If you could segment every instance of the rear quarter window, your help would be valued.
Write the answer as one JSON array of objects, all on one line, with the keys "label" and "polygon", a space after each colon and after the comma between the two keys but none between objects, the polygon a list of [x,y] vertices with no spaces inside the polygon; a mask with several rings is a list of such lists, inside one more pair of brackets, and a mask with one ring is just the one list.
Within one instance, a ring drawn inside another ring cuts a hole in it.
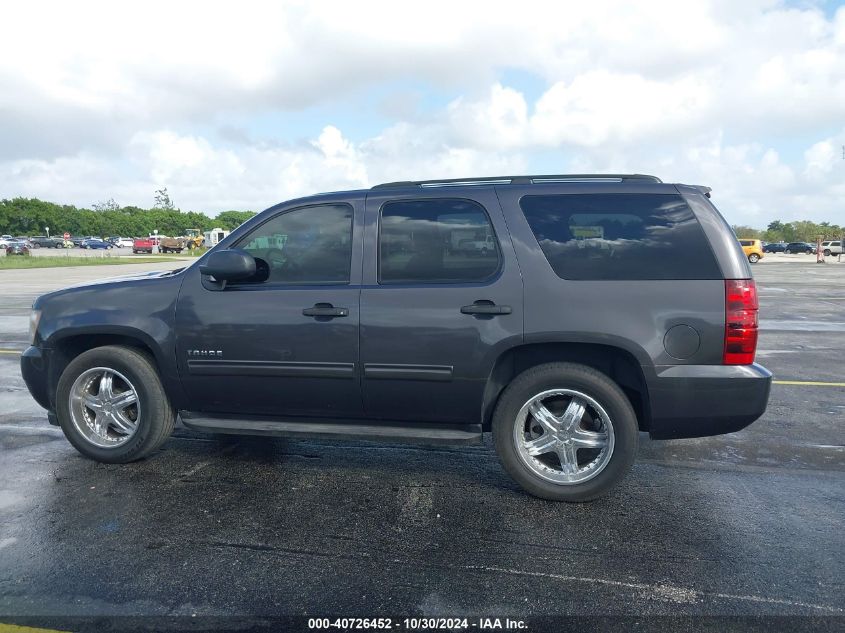
[{"label": "rear quarter window", "polygon": [[721,273],[704,233],[689,207],[680,195],[666,194],[558,194],[554,195],[528,195],[520,199],[520,206],[542,251],[555,273],[564,280],[620,280],[721,279]]}]

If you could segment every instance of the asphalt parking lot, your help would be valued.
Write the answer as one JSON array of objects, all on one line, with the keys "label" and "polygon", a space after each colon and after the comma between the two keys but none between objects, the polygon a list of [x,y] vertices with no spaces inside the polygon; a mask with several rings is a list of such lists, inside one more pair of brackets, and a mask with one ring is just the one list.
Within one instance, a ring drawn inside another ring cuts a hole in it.
[{"label": "asphalt parking lot", "polygon": [[816,265],[810,256],[769,256],[753,268],[760,289],[761,331],[758,358],[783,383],[774,385],[767,414],[748,429],[729,436],[655,443],[642,434],[639,459],[628,479],[607,498],[585,505],[554,504],[526,496],[502,470],[491,447],[427,448],[357,442],[242,438],[223,440],[179,429],[156,457],[128,466],[101,465],[78,456],[30,397],[20,377],[17,352],[25,347],[29,305],[39,293],[80,281],[182,264],[0,271],[0,622],[22,621],[61,628],[62,616],[195,616],[246,615],[447,616],[478,615],[523,618],[553,615],[773,615],[829,617],[791,622],[789,629],[842,626],[845,615],[845,296],[845,262]]}]

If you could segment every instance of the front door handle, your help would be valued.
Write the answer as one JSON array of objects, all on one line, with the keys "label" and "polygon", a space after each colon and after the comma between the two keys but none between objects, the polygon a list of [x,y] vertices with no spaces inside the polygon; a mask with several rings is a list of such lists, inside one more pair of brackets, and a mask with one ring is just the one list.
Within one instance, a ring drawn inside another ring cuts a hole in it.
[{"label": "front door handle", "polygon": [[477,315],[500,315],[511,314],[512,310],[511,306],[505,305],[497,305],[492,302],[493,301],[481,300],[470,305],[462,306],[460,310],[462,314]]},{"label": "front door handle", "polygon": [[348,308],[336,307],[329,303],[316,303],[313,307],[303,309],[301,313],[305,316],[314,317],[326,317],[330,318],[337,317],[345,317],[349,315],[349,311]]}]

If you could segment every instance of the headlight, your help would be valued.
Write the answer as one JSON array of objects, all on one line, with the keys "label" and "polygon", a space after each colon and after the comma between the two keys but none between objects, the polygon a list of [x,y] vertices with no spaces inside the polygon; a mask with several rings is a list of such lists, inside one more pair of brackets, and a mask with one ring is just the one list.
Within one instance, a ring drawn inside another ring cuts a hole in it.
[{"label": "headlight", "polygon": [[35,342],[35,338],[38,326],[40,321],[41,315],[41,310],[36,310],[32,309],[30,314],[29,325],[29,344],[34,346]]}]

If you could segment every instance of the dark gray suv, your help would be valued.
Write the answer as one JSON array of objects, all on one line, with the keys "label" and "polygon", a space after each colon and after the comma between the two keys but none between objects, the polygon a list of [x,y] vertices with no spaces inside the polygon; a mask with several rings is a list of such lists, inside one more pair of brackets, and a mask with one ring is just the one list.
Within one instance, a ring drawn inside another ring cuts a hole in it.
[{"label": "dark gray suv", "polygon": [[217,433],[358,438],[447,443],[477,442],[489,430],[504,467],[529,493],[551,500],[582,501],[599,497],[622,479],[636,457],[639,430],[658,438],[685,438],[733,432],[746,426],[765,412],[772,374],[755,362],[758,300],[749,265],[731,230],[710,201],[707,187],[668,184],[644,175],[533,176],[391,183],[365,190],[318,195],[277,205],[249,220],[193,265],[171,272],[141,275],[63,290],[40,297],[32,308],[32,344],[22,356],[22,373],[32,394],[80,452],[102,462],[129,462],[149,455],[166,440],[179,416],[187,428]]}]

